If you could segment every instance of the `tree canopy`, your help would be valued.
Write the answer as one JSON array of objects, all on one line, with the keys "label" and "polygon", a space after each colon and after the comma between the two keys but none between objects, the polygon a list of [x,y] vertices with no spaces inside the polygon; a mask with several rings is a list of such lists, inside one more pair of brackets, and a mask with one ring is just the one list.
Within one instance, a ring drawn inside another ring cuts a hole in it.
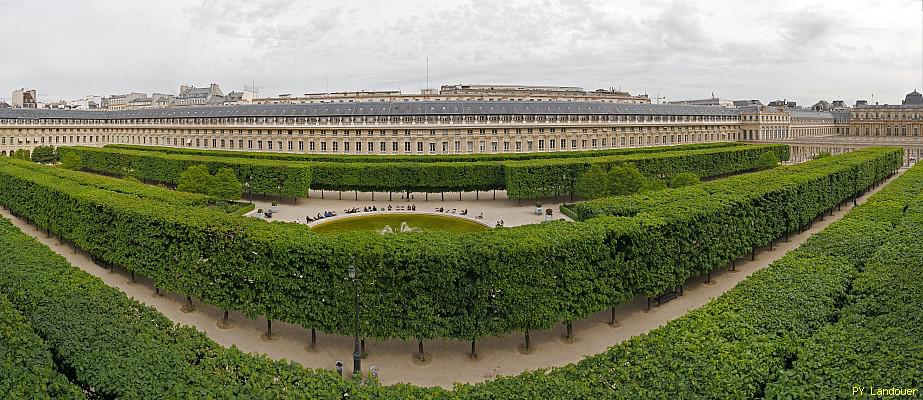
[{"label": "tree canopy", "polygon": [[191,166],[181,173],[177,187],[178,190],[182,191],[205,194],[209,194],[211,188],[213,184],[213,177],[205,165],[200,164]]},{"label": "tree canopy", "polygon": [[640,190],[644,183],[644,177],[634,164],[631,163],[627,164],[613,166],[608,173],[609,187],[610,192],[614,195],[627,195],[636,193]]},{"label": "tree canopy", "polygon": [[56,150],[53,146],[49,146],[39,146],[34,149],[31,154],[31,159],[33,162],[46,164],[54,162],[58,160],[58,154]]},{"label": "tree canopy", "polygon": [[215,174],[208,194],[213,197],[222,200],[231,200],[231,201],[240,199],[242,194],[242,185],[233,170],[229,168],[222,168]]},{"label": "tree canopy", "polygon": [[604,169],[598,165],[594,165],[579,177],[575,185],[575,194],[586,199],[594,199],[603,197],[609,194],[609,179]]}]

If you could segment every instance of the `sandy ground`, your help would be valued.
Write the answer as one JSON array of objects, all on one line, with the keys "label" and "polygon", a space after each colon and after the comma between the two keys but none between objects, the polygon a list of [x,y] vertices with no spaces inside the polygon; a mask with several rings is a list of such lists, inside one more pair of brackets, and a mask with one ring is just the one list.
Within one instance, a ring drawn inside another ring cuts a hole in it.
[{"label": "sandy ground", "polygon": [[[391,202],[388,193],[375,193],[372,201],[373,193],[358,193],[358,201],[356,192],[342,192],[342,201],[338,191],[325,191],[322,199],[320,191],[312,190],[309,198],[300,198],[294,201],[287,199],[279,203],[278,212],[274,214],[272,220],[306,224],[306,215],[314,218],[319,214],[329,211],[339,214],[335,218],[365,214],[345,214],[344,210],[356,207],[360,209],[374,206],[380,210],[386,210],[390,204],[393,212],[409,212],[398,211],[398,207],[416,206],[416,213],[434,213],[463,218],[493,226],[501,219],[506,227],[543,222],[545,215],[535,215],[536,202],[531,200],[516,201],[507,198],[504,191],[497,191],[495,201],[493,192],[481,192],[477,195],[473,192],[463,193],[460,201],[458,192],[446,193],[444,202],[440,194],[411,193],[413,199],[405,199],[406,194],[393,192]],[[554,219],[571,219],[559,212],[559,207],[567,197],[561,197],[557,199],[541,199],[542,209],[552,209]],[[253,195],[255,210],[247,215],[256,215],[256,209],[268,210],[272,202],[279,199]],[[468,209],[468,216],[461,216],[461,211]],[[441,207],[445,210],[442,214],[436,210]],[[322,219],[326,222],[333,219]],[[245,193],[244,200],[249,197]]]},{"label": "sandy ground", "polygon": [[[789,243],[779,239],[773,249],[763,248],[758,250],[754,262],[747,257],[738,260],[734,273],[723,269],[713,272],[711,285],[703,283],[703,278],[690,279],[684,286],[684,295],[662,305],[646,310],[646,298],[637,298],[616,308],[617,324],[609,325],[610,311],[606,310],[574,324],[575,339],[571,342],[564,338],[565,328],[560,326],[548,331],[531,332],[532,351],[527,354],[521,351],[523,335],[515,334],[485,339],[478,342],[478,359],[469,358],[470,341],[445,340],[424,342],[428,361],[424,363],[416,362],[417,342],[394,340],[380,342],[371,340],[367,342],[368,358],[362,361],[364,370],[375,364],[384,384],[406,382],[418,385],[451,387],[453,382],[474,383],[505,375],[513,375],[536,368],[560,366],[575,362],[589,355],[600,353],[626,339],[659,327],[722,294],[754,272],[765,267],[802,243],[811,235],[821,230],[844,215],[851,209],[851,203],[803,233],[791,237]],[[235,312],[229,314],[233,326],[227,330],[217,326],[223,316],[219,309],[197,302],[194,312],[183,312],[184,298],[175,294],[156,296],[150,281],[139,276],[137,283],[131,283],[129,273],[119,269],[112,272],[92,262],[88,255],[68,247],[3,210],[0,214],[12,220],[16,226],[65,257],[74,265],[100,278],[109,285],[120,289],[130,296],[157,309],[175,322],[196,327],[218,343],[227,346],[235,345],[244,351],[267,354],[271,358],[293,360],[308,367],[333,369],[336,360],[342,360],[349,371],[353,346],[352,337],[317,333],[317,349],[310,349],[310,330],[277,321],[272,324],[273,340],[265,340],[266,320],[250,320]],[[467,200],[469,211],[502,212],[490,201]],[[503,208],[508,222],[529,220],[528,205],[514,211]],[[320,201],[313,198],[299,201],[298,207],[328,207],[345,208],[340,202],[330,203]],[[432,200],[428,203],[415,199],[419,210],[424,205],[430,208],[450,203]],[[860,204],[878,189],[859,199]]]}]

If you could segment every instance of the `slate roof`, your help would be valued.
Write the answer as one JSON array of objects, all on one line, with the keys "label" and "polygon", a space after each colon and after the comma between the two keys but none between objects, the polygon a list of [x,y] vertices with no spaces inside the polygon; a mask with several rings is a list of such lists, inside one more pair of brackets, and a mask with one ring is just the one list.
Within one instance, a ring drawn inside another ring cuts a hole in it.
[{"label": "slate roof", "polygon": [[92,111],[78,110],[8,109],[0,110],[0,118],[31,119],[96,119],[180,118],[249,117],[316,117],[339,116],[418,116],[441,115],[660,115],[697,116],[701,115],[736,116],[740,113],[734,109],[704,106],[585,102],[537,102],[515,101],[422,101],[414,102],[279,104],[164,108],[160,109]]}]

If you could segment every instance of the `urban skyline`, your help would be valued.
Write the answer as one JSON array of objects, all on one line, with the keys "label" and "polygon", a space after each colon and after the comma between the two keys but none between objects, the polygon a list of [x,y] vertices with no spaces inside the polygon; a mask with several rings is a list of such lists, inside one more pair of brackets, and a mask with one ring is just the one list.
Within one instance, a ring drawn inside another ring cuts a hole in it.
[{"label": "urban skyline", "polygon": [[[39,89],[38,99],[63,100],[131,92],[164,92],[185,83],[200,85],[215,82],[234,91],[255,80],[262,97],[324,91],[397,90],[413,94],[426,86],[428,57],[430,86],[455,83],[578,85],[588,89],[615,87],[629,92],[674,100],[716,96],[726,98],[786,99],[809,105],[819,100],[841,99],[852,105],[857,100],[897,104],[906,92],[919,87],[920,43],[919,2],[860,3],[780,2],[746,7],[728,2],[705,8],[692,2],[666,1],[648,5],[545,2],[536,7],[526,3],[464,2],[422,6],[409,1],[393,5],[278,2],[262,3],[175,2],[141,11],[130,4],[86,3],[79,6],[61,5],[52,10],[33,4],[0,1],[0,22],[14,31],[30,31],[23,39],[4,43],[7,52],[29,62],[7,63],[0,84],[0,99],[10,102],[9,92],[22,87]],[[25,22],[43,20],[60,35]]]}]

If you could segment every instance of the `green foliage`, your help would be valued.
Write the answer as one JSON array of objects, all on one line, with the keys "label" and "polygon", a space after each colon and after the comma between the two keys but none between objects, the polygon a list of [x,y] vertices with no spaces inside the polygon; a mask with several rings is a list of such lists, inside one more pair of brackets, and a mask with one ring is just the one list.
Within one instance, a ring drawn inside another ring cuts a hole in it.
[{"label": "green foliage", "polygon": [[81,158],[79,154],[75,152],[59,152],[59,156],[61,161],[62,166],[67,169],[80,171],[79,170],[83,169]]},{"label": "green foliage", "polygon": [[[683,398],[816,398],[819,390],[834,390],[830,396],[847,397],[850,386],[868,379],[881,386],[915,386],[920,380],[921,335],[918,311],[923,304],[919,242],[923,226],[923,167],[915,167],[848,215],[762,271],[757,272],[720,297],[678,319],[574,364],[470,385],[457,385],[452,392],[408,386],[359,386],[322,371],[309,371],[220,347],[190,328],[178,327],[159,314],[72,267],[4,221],[0,223],[0,246],[19,250],[0,260],[0,291],[15,294],[9,298],[67,365],[75,368],[81,384],[98,388],[98,394],[128,398],[164,397],[329,398],[357,398],[558,399],[585,398],[642,399]],[[714,182],[664,192],[652,197],[627,196],[642,202],[633,213],[649,212],[651,218],[603,216],[584,223],[552,224],[492,231],[492,241],[464,249],[497,257],[482,268],[455,272],[467,259],[441,249],[464,237],[430,238],[435,247],[415,253],[424,263],[398,261],[399,271],[422,279],[392,293],[419,304],[412,314],[392,306],[383,292],[397,282],[375,271],[401,248],[380,237],[362,241],[363,235],[341,236],[347,246],[337,250],[288,224],[224,224],[233,220],[210,214],[184,222],[185,215],[166,219],[156,201],[134,202],[124,194],[109,194],[43,175],[27,176],[0,162],[0,201],[18,213],[29,213],[39,225],[54,222],[26,203],[37,198],[67,202],[61,209],[134,210],[139,222],[157,216],[160,233],[191,234],[186,241],[173,241],[195,256],[222,257],[217,249],[240,253],[237,264],[209,258],[199,271],[183,272],[189,264],[164,247],[163,255],[149,257],[152,264],[163,258],[180,262],[169,275],[184,281],[197,274],[224,271],[200,282],[215,282],[229,289],[239,285],[246,301],[286,301],[283,296],[258,293],[263,280],[277,269],[287,293],[301,295],[286,307],[351,320],[351,306],[345,274],[346,262],[329,266],[338,271],[328,276],[313,268],[298,268],[313,251],[323,260],[334,254],[359,256],[361,290],[373,299],[362,305],[413,326],[439,325],[440,319],[426,318],[424,305],[455,312],[466,291],[494,299],[485,305],[469,304],[469,334],[483,335],[494,316],[535,323],[528,314],[559,310],[556,300],[562,290],[574,296],[571,302],[587,297],[606,302],[597,292],[617,283],[613,276],[648,275],[648,261],[624,265],[605,259],[575,263],[568,258],[563,269],[547,260],[564,259],[567,251],[582,255],[627,250],[637,238],[663,239],[656,230],[669,224],[669,213],[681,213],[702,205],[698,200],[661,216],[652,210],[676,208],[676,199],[657,200],[672,192],[707,190]],[[817,188],[791,181],[783,191],[814,193],[814,201],[835,205],[841,193],[825,194],[826,181],[835,181],[848,197],[881,180],[900,165],[900,150],[871,149],[758,174],[811,176]],[[416,293],[433,290],[462,294],[442,302],[430,303]],[[720,192],[731,187],[714,187],[710,197],[731,207],[737,194]],[[734,229],[733,219],[715,215],[714,229]],[[322,294],[305,292],[310,281],[334,287]],[[296,261],[263,259],[263,251],[296,256]],[[330,309],[310,300],[320,294],[338,306]],[[422,243],[407,234],[400,243],[416,250]],[[594,233],[581,237],[567,235],[569,226]],[[585,241],[599,235],[615,238],[596,246]],[[131,217],[115,212],[114,230]],[[690,243],[702,252],[714,251],[707,243]],[[741,213],[756,217],[764,210],[749,207]],[[525,264],[524,251],[536,254],[535,262]],[[89,216],[77,211],[75,225]],[[540,245],[554,240],[562,244],[551,248]],[[487,246],[496,246],[502,251],[492,255]],[[230,234],[243,243],[222,240]],[[683,251],[668,244],[663,251]],[[79,237],[72,231],[65,231],[65,237]],[[273,239],[258,244],[264,234]]]},{"label": "green foliage", "polygon": [[233,170],[227,168],[223,168],[218,170],[214,177],[208,194],[212,197],[223,200],[236,200],[241,198],[243,187],[239,180],[237,178]]},{"label": "green foliage", "polygon": [[595,165],[581,175],[575,185],[575,194],[586,199],[595,199],[609,195],[609,179],[607,173],[601,166]]},{"label": "green foliage", "polygon": [[[772,151],[787,159],[789,147],[782,145],[743,145],[732,143],[707,144],[620,149],[580,152],[447,156],[369,156],[280,154],[274,153],[211,151],[189,149],[118,145],[106,148],[106,160],[96,160],[100,152],[84,158],[95,159],[84,167],[90,170],[106,173],[115,170],[132,168],[138,157],[155,157],[165,161],[178,161],[177,157],[217,160],[233,163],[256,159],[274,160],[274,165],[285,166],[308,166],[312,171],[311,188],[326,190],[350,190],[388,192],[412,191],[436,193],[450,191],[465,191],[506,189],[508,197],[516,199],[539,198],[573,193],[577,178],[592,165],[598,164],[607,169],[616,164],[635,162],[645,175],[671,177],[674,173],[691,171],[700,176],[722,175],[752,169],[758,152]],[[157,178],[145,177],[156,181],[175,182],[176,177],[162,176]]]},{"label": "green foliage", "polygon": [[[834,321],[806,341],[793,356],[793,367],[782,372],[781,376],[766,387],[767,398],[792,398],[805,396],[818,387],[829,387],[831,397],[851,398],[853,385],[864,386],[867,397],[871,388],[914,388],[923,380],[923,371],[919,367],[923,361],[923,326],[920,322],[923,298],[923,260],[919,257],[920,239],[923,235],[923,177],[923,168],[918,166],[911,169],[867,203],[859,208],[865,211],[844,228],[834,232],[829,241],[846,239],[847,243],[833,243],[828,248],[823,241],[811,240],[815,251],[848,252],[851,261],[864,266],[853,282],[851,294]],[[848,247],[862,247],[856,251]]]},{"label": "green foliage", "polygon": [[16,159],[25,160],[31,160],[29,150],[23,149],[20,149],[16,150],[12,157]]},{"label": "green foliage", "polygon": [[206,165],[210,174],[222,168],[228,168],[234,171],[240,182],[249,182],[252,192],[293,197],[305,197],[309,189],[312,174],[310,165],[303,163],[281,163],[269,160],[198,156],[188,155],[88,147],[59,147],[59,152],[67,165],[84,170],[110,175],[121,176],[130,175],[150,181],[178,185],[181,173],[194,165]]},{"label": "green foliage", "polygon": [[140,180],[132,176],[126,176],[122,178],[125,181],[135,183],[142,183]]},{"label": "green foliage", "polygon": [[774,153],[781,159],[789,159],[789,148],[784,145],[739,145],[729,147],[698,149],[689,150],[682,146],[669,146],[654,148],[649,152],[594,157],[551,159],[541,159],[503,162],[506,189],[508,197],[515,199],[540,198],[571,194],[577,178],[592,165],[600,165],[606,170],[622,164],[633,163],[643,176],[671,179],[676,173],[691,172],[702,177],[727,175],[751,170],[757,167],[759,155],[768,151]]},{"label": "green foliage", "polygon": [[633,194],[638,192],[644,183],[645,178],[635,166],[634,164],[629,164],[613,166],[608,172],[609,188],[611,194],[616,196]]},{"label": "green foliage", "polygon": [[177,189],[181,191],[203,194],[208,194],[213,190],[214,184],[214,178],[205,165],[192,165],[180,174]]},{"label": "green foliage", "polygon": [[812,158],[815,159],[820,159],[831,156],[831,153],[826,151],[823,151],[818,153]]},{"label": "green foliage", "polygon": [[[0,258],[0,288],[19,309],[26,322],[45,340],[64,368],[71,370],[76,382],[99,398],[190,398],[331,399],[362,390],[355,382],[340,378],[333,371],[305,369],[296,364],[243,353],[235,348],[223,348],[192,328],[175,324],[155,310],[106,285],[100,280],[72,266],[49,249],[18,231],[7,219],[0,221],[0,247],[18,249]],[[32,363],[37,375],[32,383],[37,384],[51,380],[56,386],[61,379],[54,379],[50,357],[33,336],[30,348],[17,348],[19,354],[32,356],[28,359],[16,359],[20,363]],[[22,388],[27,396],[11,398],[32,398],[31,394],[41,394],[42,386]],[[397,397],[405,389],[398,387],[392,390]],[[418,397],[432,391],[416,389]],[[65,385],[59,393],[71,394]],[[19,375],[26,379],[29,373],[21,371]],[[0,327],[0,332],[7,332],[9,327]],[[0,333],[0,344],[5,339]]]},{"label": "green foliage", "polygon": [[57,151],[53,146],[43,145],[44,146],[39,146],[33,149],[31,156],[31,161],[38,163],[48,164],[53,163],[57,161],[59,157]]},{"label": "green foliage", "polygon": [[15,399],[85,399],[80,388],[69,383],[66,377],[58,373],[47,344],[38,336],[29,323],[13,306],[0,289],[0,385],[6,398]]},{"label": "green foliage", "polygon": [[776,167],[781,159],[775,153],[767,151],[767,152],[761,154],[759,158],[756,163],[756,169],[770,169]]},{"label": "green foliage", "polygon": [[319,236],[300,224],[272,224],[202,209],[180,209],[163,202],[114,193],[0,165],[0,202],[98,257],[153,279],[158,287],[195,296],[218,307],[241,311],[250,317],[265,316],[331,332],[352,333],[350,286],[345,279],[347,266],[356,265],[362,273],[362,331],[367,338],[474,338],[553,326],[564,320],[576,320],[639,295],[654,295],[691,277],[724,265],[758,245],[797,229],[825,210],[893,172],[900,163],[898,150],[868,149],[833,158],[765,172],[757,181],[737,181],[737,185],[719,185],[734,178],[659,193],[655,196],[624,196],[637,210],[621,217],[594,218],[583,223],[555,222],[473,233],[429,232],[387,236],[358,232]]},{"label": "green foliage", "polygon": [[666,189],[667,187],[666,183],[662,180],[657,178],[644,178],[641,186],[638,192],[640,193],[644,193],[662,190]]},{"label": "green foliage", "polygon": [[700,182],[699,177],[692,173],[688,172],[683,172],[685,173],[680,173],[674,176],[669,185],[670,188],[677,188],[699,184]]}]

